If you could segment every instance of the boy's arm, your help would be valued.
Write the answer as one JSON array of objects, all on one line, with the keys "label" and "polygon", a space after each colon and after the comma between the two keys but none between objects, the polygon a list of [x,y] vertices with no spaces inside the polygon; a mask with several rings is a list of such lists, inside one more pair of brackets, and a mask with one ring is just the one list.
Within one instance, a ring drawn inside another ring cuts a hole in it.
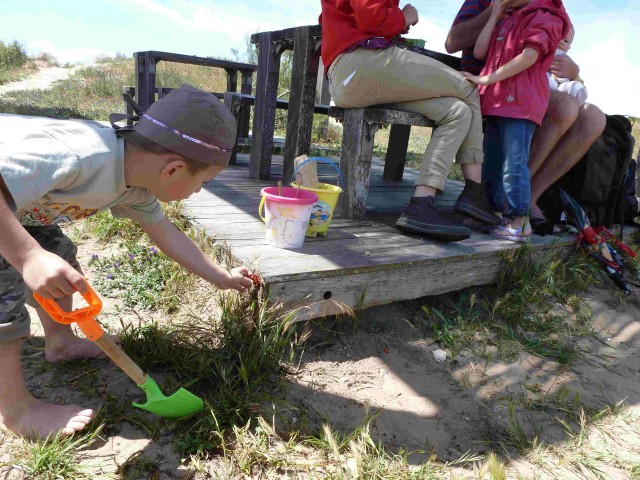
[{"label": "boy's arm", "polygon": [[252,273],[244,267],[236,268],[231,273],[213,261],[201,251],[199,247],[186,235],[175,227],[167,218],[157,223],[140,223],[141,227],[162,252],[188,270],[222,289],[227,289],[231,288],[243,292],[252,286],[253,282],[248,276]]},{"label": "boy's arm", "polygon": [[2,225],[2,235],[0,235],[0,253],[22,276],[27,286],[33,291],[46,298],[62,298],[78,291],[85,293],[86,286],[82,275],[78,272],[67,262],[60,257],[43,249],[23,227],[13,213],[9,206],[10,198],[8,202],[9,191],[0,175],[0,225]]},{"label": "boy's arm", "polygon": [[538,57],[538,52],[532,48],[525,48],[523,52],[501,67],[487,75],[481,76],[476,76],[463,73],[466,79],[478,85],[490,85],[514,76],[532,66],[536,61]]}]

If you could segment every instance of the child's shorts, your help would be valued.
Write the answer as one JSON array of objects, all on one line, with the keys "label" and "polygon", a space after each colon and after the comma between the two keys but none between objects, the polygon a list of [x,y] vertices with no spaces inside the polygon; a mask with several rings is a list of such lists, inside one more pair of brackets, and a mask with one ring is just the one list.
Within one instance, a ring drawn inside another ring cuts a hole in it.
[{"label": "child's shorts", "polygon": [[[30,334],[30,318],[24,303],[34,307],[36,303],[31,292],[26,285],[20,273],[0,255],[0,343],[6,343],[18,339],[27,338]],[[73,242],[55,225],[24,228],[44,249],[57,255],[64,259],[80,272],[81,270],[76,258],[77,248]]]}]

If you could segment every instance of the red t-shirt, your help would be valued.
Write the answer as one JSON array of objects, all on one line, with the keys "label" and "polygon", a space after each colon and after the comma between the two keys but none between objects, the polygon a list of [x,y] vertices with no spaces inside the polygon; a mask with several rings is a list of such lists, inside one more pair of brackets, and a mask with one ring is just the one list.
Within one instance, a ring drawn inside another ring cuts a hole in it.
[{"label": "red t-shirt", "polygon": [[405,27],[405,17],[399,6],[399,0],[321,0],[322,12],[318,21],[322,26],[322,38],[321,55],[326,72],[336,57],[349,47],[363,40],[374,37],[380,37],[391,38],[401,34]]}]

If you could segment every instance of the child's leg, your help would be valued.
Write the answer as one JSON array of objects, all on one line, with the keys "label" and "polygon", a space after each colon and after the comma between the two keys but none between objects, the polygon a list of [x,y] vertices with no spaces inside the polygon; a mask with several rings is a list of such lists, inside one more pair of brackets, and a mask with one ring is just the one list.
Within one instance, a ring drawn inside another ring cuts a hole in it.
[{"label": "child's leg", "polygon": [[498,117],[486,117],[484,137],[484,157],[482,177],[487,186],[491,204],[495,211],[504,212],[504,206],[505,202],[504,195],[502,176],[503,165],[502,138],[498,122]]},{"label": "child's leg", "polygon": [[531,139],[536,125],[528,120],[504,118],[500,118],[499,122],[502,135],[502,148],[504,159],[502,175],[504,192],[508,206],[506,216],[513,219],[526,217],[529,211],[531,194],[529,169],[528,164]]},{"label": "child's leg", "polygon": [[32,439],[45,438],[52,435],[68,436],[85,428],[92,419],[94,414],[93,410],[73,405],[66,405],[48,404],[32,396],[25,385],[21,360],[21,339],[16,339],[0,343],[0,422],[7,428],[16,434]]},{"label": "child's leg", "polygon": [[[27,291],[27,303],[36,309],[42,324],[45,335],[45,357],[50,362],[55,362],[99,357],[104,355],[96,344],[87,339],[78,337],[74,334],[70,325],[65,325],[55,322],[34,300],[31,292]],[[31,228],[27,229],[43,248],[61,257],[82,274],[82,271],[76,257],[77,248],[69,238],[56,226],[51,227]],[[57,300],[62,309],[66,311],[72,311],[72,297]]]},{"label": "child's leg", "polygon": [[94,411],[71,405],[60,405],[48,404],[34,398],[25,385],[20,357],[22,339],[29,336],[29,316],[25,306],[27,292],[21,275],[0,256],[0,422],[14,433],[31,438],[44,438],[51,434],[69,435],[84,428],[91,420]]}]

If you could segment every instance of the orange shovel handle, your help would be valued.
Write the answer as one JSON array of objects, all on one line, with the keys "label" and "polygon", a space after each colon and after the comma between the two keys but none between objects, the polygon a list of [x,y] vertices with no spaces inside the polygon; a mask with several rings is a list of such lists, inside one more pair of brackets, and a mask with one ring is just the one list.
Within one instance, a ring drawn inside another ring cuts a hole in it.
[{"label": "orange shovel handle", "polygon": [[85,278],[87,288],[87,292],[81,295],[87,302],[89,306],[69,312],[64,311],[54,299],[47,299],[35,293],[33,295],[36,300],[51,317],[55,321],[62,324],[77,323],[79,327],[89,339],[94,341],[102,337],[104,332],[94,317],[102,311],[102,302],[100,298],[90,285]]}]

